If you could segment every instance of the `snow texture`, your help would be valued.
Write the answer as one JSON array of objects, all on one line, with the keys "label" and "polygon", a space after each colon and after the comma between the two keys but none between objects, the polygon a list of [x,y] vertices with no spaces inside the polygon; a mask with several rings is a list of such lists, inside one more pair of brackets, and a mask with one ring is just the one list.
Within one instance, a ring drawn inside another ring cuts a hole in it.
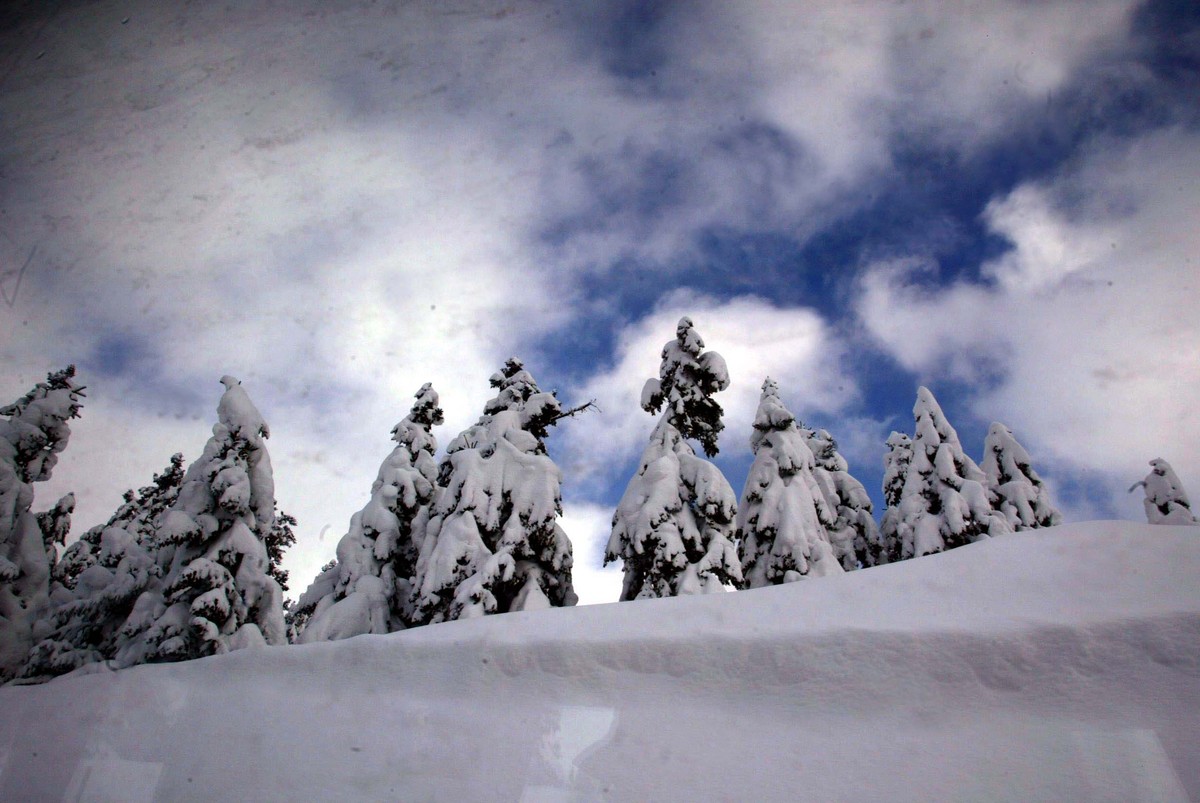
[{"label": "snow texture", "polygon": [[[907,559],[940,552],[965,545],[990,536],[1011,532],[1007,519],[993,510],[986,486],[987,479],[979,467],[964,453],[957,434],[946,418],[932,393],[926,387],[920,387],[914,408],[915,434],[911,440],[911,457],[904,472],[896,513],[884,517],[887,528],[884,537],[894,552],[893,559]],[[903,454],[895,452],[888,470],[899,470],[903,462]],[[893,484],[899,478],[891,476]]]},{"label": "snow texture", "polygon": [[1177,475],[1169,463],[1160,457],[1149,462],[1153,470],[1144,479],[1130,488],[1131,492],[1139,487],[1144,488],[1145,496],[1143,503],[1148,522],[1152,524],[1175,525],[1195,525],[1200,523],[1192,512],[1187,495]]},{"label": "snow texture", "polygon": [[843,567],[834,551],[826,525],[838,518],[829,508],[823,490],[814,476],[815,458],[793,416],[780,399],[778,385],[769,378],[764,381],[750,441],[754,457],[744,488],[738,514],[737,540],[744,587],[753,588],[840,573]]},{"label": "snow texture", "polygon": [[498,395],[485,404],[483,417],[451,442],[439,471],[439,494],[418,557],[412,613],[413,622],[422,624],[524,610],[573,605],[578,601],[571,582],[572,544],[556,520],[561,514],[561,472],[547,454],[543,440],[563,412],[554,394],[542,392],[521,361],[512,357],[490,380]]},{"label": "snow texture", "polygon": [[1000,423],[992,423],[985,440],[983,461],[980,467],[987,480],[987,486],[994,510],[1004,515],[1011,529],[1017,531],[1052,526],[1062,523],[1062,515],[1052,504],[1048,491],[1032,466],[1030,457],[1009,428]]},{"label": "snow texture", "polygon": [[412,601],[418,556],[434,498],[438,470],[434,455],[438,447],[431,428],[444,422],[437,392],[427,383],[419,390],[410,413],[391,430],[396,447],[382,463],[366,506],[352,517],[349,530],[337,546],[336,566],[318,577],[297,603],[297,612],[309,616],[299,640],[305,642],[346,638],[364,633],[387,633],[414,625]]},{"label": "snow texture", "polygon": [[737,503],[731,486],[716,466],[696,456],[686,438],[697,438],[709,457],[717,453],[716,439],[723,426],[720,406],[710,395],[729,386],[724,358],[713,352],[703,352],[704,344],[688,316],[677,324],[676,338],[663,347],[659,378],[648,380],[642,394],[642,407],[653,414],[666,407],[644,451],[638,471],[630,481],[614,513],[613,527],[605,554],[605,564],[620,559],[625,565],[621,600],[720,592],[742,583],[741,564],[734,546]]},{"label": "snow texture", "polygon": [[41,686],[0,688],[0,739],[7,760],[0,774],[0,798],[8,800],[797,800],[1184,801],[1200,797],[1200,601],[1200,542],[1193,529],[1103,521],[1013,534],[915,561],[742,593],[526,613],[327,643],[245,651],[190,662],[65,677]]},{"label": "snow texture", "polygon": [[84,388],[76,383],[74,365],[52,374],[17,401],[0,409],[0,494],[0,680],[15,675],[32,646],[34,625],[49,603],[49,577],[55,554],[54,542],[63,540],[74,498],[64,498],[48,513],[39,515],[31,512],[34,496],[33,483],[49,480],[58,455],[66,448],[70,435],[69,420],[78,417]]}]

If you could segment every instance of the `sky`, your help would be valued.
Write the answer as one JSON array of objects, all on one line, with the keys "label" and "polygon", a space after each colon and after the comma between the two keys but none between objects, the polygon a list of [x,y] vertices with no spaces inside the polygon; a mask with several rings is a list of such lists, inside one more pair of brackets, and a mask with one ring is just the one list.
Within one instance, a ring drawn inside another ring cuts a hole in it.
[{"label": "sky", "polygon": [[49,371],[74,363],[88,388],[86,404],[51,481],[37,487],[36,510],[72,490],[78,499],[72,538],[109,517],[126,488],[142,486],[178,451],[195,460],[211,432],[223,374],[239,377],[269,423],[278,503],[299,520],[297,543],[285,560],[294,598],[330,558],[392,445],[388,435],[426,381],[439,390],[447,421],[434,432],[443,446],[481,415],[490,376],[512,355],[571,406],[595,399],[597,408],[559,425],[546,444],[563,472],[564,527],[575,543],[577,587],[584,602],[616,600],[620,571],[599,568],[612,512],[655,422],[637,402],[682,314],[731,368],[718,464],[739,492],[750,462],[749,431],[763,378],[775,378],[789,407],[808,425],[828,429],[881,513],[883,444],[891,430],[910,432],[917,387],[932,389],[976,461],[990,421],[1004,421],[1028,450],[1068,520],[1143,517],[1139,495],[1126,492],[1162,456],[1200,494],[1200,7],[1188,2],[596,2],[316,2],[211,4],[79,1],[9,3],[0,24],[0,399],[16,399]]}]

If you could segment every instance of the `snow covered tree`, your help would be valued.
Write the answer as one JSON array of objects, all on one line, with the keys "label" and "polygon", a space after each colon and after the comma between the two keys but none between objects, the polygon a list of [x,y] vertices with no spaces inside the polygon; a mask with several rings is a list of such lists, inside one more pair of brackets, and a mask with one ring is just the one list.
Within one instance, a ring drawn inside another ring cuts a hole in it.
[{"label": "snow covered tree", "polygon": [[710,395],[728,387],[729,379],[724,359],[716,352],[703,352],[704,344],[689,318],[680,319],[675,338],[663,347],[659,378],[648,380],[642,392],[642,408],[653,414],[666,407],[642,456],[639,470],[629,483],[615,513],[604,563],[622,559],[625,571],[621,600],[724,591],[725,585],[742,583],[741,566],[733,543],[737,508],[735,493],[717,467],[698,456],[684,438],[699,439],[708,457],[717,454],[717,438],[722,427],[720,406]]},{"label": "snow covered tree", "polygon": [[[49,480],[58,455],[67,445],[70,435],[69,420],[78,417],[84,388],[76,384],[74,365],[50,375],[19,400],[0,409],[0,497],[0,679],[12,676],[26,658],[32,643],[32,626],[48,603],[49,585],[54,540],[58,538],[69,514],[64,501],[60,501],[58,511],[40,519],[30,511],[34,497],[33,483]],[[42,524],[51,528],[51,532],[43,532]]]},{"label": "snow covered tree", "polygon": [[993,508],[1005,517],[1012,530],[1017,531],[1053,526],[1062,523],[1062,515],[1051,503],[1048,491],[1032,465],[1028,453],[1005,425],[993,422],[985,439],[983,462],[980,467],[984,473]]},{"label": "snow covered tree", "polygon": [[873,514],[873,505],[863,485],[849,473],[848,463],[838,451],[836,442],[827,430],[808,430],[800,426],[815,460],[814,475],[832,517],[826,524],[830,540],[844,569],[848,571],[885,562],[883,542]]},{"label": "snow covered tree", "polygon": [[561,513],[561,472],[546,453],[544,442],[549,428],[565,414],[554,394],[542,392],[521,361],[513,357],[490,380],[498,395],[486,404],[481,419],[450,442],[437,479],[441,489],[419,553],[413,599],[413,617],[416,622],[429,623],[515,611],[575,605],[577,599],[571,581],[572,545],[556,520]]},{"label": "snow covered tree", "polygon": [[275,512],[275,520],[270,530],[264,538],[264,544],[268,557],[268,568],[267,572],[277,583],[282,591],[288,591],[289,572],[280,568],[284,551],[295,544],[296,537],[293,529],[298,523],[295,517],[277,508]]},{"label": "snow covered tree", "polygon": [[158,517],[176,500],[183,477],[183,455],[176,453],[163,473],[154,475],[151,485],[123,494],[123,503],[104,525],[93,527],[72,544],[53,568],[50,612],[35,630],[36,643],[21,673],[26,678],[50,677],[68,672],[89,663],[115,659],[123,627],[140,596],[163,575],[155,557],[154,528]]},{"label": "snow covered tree", "polygon": [[825,523],[836,518],[828,509],[824,495],[814,476],[815,459],[794,417],[780,399],[778,385],[768,378],[764,382],[750,441],[754,457],[745,485],[737,519],[737,534],[744,587],[753,588],[842,572],[843,568],[834,552]]},{"label": "snow covered tree", "polygon": [[1005,517],[993,510],[985,487],[986,477],[976,464],[963,452],[959,439],[930,390],[921,386],[914,409],[915,435],[911,442],[912,455],[905,474],[897,514],[893,519],[895,531],[887,536],[900,543],[900,559],[922,556],[965,545],[989,536],[1012,531]]},{"label": "snow covered tree", "polygon": [[154,537],[165,572],[161,582],[140,595],[122,631],[116,659],[121,666],[145,662],[184,660],[251,646],[286,643],[280,586],[268,573],[270,562],[264,540],[275,524],[274,482],[265,440],[270,430],[237,379],[227,376],[220,380],[226,389],[218,405],[218,421],[201,457],[188,468],[175,502],[157,521]]},{"label": "snow covered tree", "polygon": [[1131,487],[1130,493],[1139,487],[1145,488],[1144,508],[1149,523],[1167,525],[1195,525],[1200,523],[1192,512],[1189,500],[1179,478],[1169,463],[1165,460],[1159,458],[1150,461],[1152,470],[1145,478]]},{"label": "snow covered tree", "polygon": [[885,509],[880,528],[887,563],[901,560],[903,538],[899,534],[901,518],[901,502],[904,487],[913,454],[912,440],[906,434],[893,431],[886,442],[888,449],[884,459],[883,493],[885,504]]},{"label": "snow covered tree", "polygon": [[411,603],[418,557],[435,492],[438,469],[434,457],[438,445],[431,429],[444,421],[436,391],[427,383],[416,393],[416,401],[409,414],[391,430],[396,447],[382,463],[366,506],[352,517],[348,531],[338,544],[336,562],[319,576],[297,603],[297,611],[307,611],[307,623],[300,635],[301,642],[346,638],[364,633],[387,633],[413,625]]}]

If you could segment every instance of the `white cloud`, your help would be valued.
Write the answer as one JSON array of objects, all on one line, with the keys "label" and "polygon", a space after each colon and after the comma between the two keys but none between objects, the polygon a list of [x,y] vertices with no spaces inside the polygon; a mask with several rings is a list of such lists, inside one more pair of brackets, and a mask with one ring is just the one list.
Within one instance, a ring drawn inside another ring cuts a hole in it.
[{"label": "white cloud", "polygon": [[718,443],[723,451],[745,451],[763,380],[767,375],[779,382],[785,397],[797,415],[836,412],[857,398],[857,385],[841,364],[846,349],[819,314],[809,308],[782,308],[752,296],[722,300],[689,291],[678,291],[666,296],[651,314],[621,330],[613,366],[591,378],[575,395],[580,399],[595,399],[602,413],[582,415],[563,424],[564,471],[608,480],[642,449],[656,420],[639,407],[640,393],[646,379],[658,375],[662,346],[674,337],[678,319],[690,315],[708,350],[719,352],[729,365],[731,387],[715,397],[725,410],[725,428]]},{"label": "white cloud", "polygon": [[612,510],[606,507],[584,503],[564,503],[564,512],[559,523],[572,541],[574,563],[573,570],[573,584],[581,605],[617,602],[620,596],[623,579],[623,571],[620,562],[603,567],[603,555],[611,530]]},{"label": "white cloud", "polygon": [[[1193,133],[1170,129],[1127,143],[1094,147],[1080,162],[1047,182],[1022,186],[988,206],[987,223],[1014,245],[1011,251],[982,268],[990,284],[959,283],[942,290],[928,288],[911,266],[880,266],[867,273],[858,312],[877,341],[907,367],[928,378],[944,372],[979,381],[972,406],[982,419],[1001,418],[1011,425],[1033,453],[1085,472],[1128,516],[1141,517],[1135,499],[1124,497],[1123,488],[1146,473],[1146,461],[1159,455],[1173,462],[1183,477],[1200,477],[1200,423],[1193,410],[1200,395],[1200,279],[1194,262],[1200,250],[1200,165],[1195,158],[1200,139]],[[1000,378],[985,382],[976,369],[982,360]]]}]

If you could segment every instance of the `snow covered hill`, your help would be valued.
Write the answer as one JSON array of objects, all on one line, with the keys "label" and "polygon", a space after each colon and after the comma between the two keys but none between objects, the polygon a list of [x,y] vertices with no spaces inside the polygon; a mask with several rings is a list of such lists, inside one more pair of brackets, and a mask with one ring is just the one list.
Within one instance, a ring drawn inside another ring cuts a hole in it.
[{"label": "snow covered hill", "polygon": [[333,643],[250,650],[198,661],[63,678],[43,686],[0,689],[0,799],[141,800],[833,800],[1184,800],[1200,792],[1200,530],[1104,521],[1011,535],[905,563],[740,593],[503,615]]}]

